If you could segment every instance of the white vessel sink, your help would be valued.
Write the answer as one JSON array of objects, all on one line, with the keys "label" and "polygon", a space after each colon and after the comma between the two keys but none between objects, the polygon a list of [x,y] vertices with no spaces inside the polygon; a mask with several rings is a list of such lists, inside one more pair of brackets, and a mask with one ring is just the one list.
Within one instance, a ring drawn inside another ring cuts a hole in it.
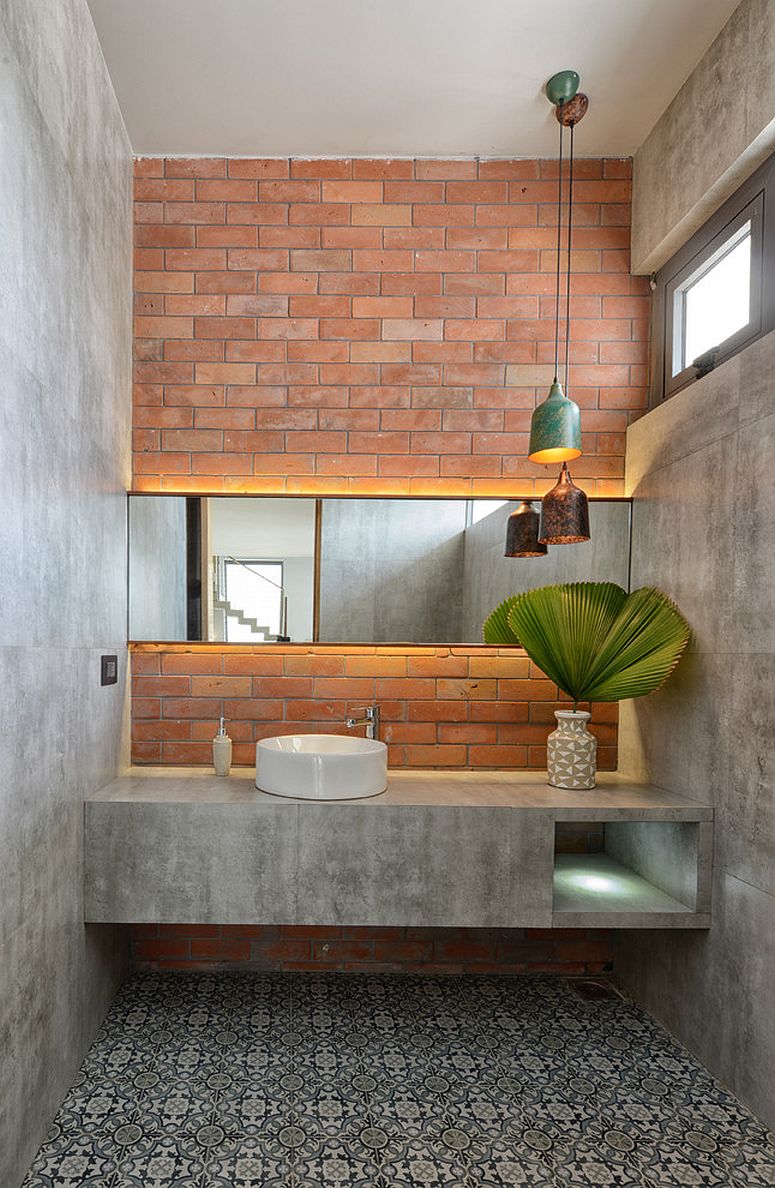
[{"label": "white vessel sink", "polygon": [[378,740],[323,734],[277,736],[261,740],[256,745],[256,786],[265,792],[286,797],[319,800],[338,800],[370,797],[383,792],[387,785],[387,746]]}]

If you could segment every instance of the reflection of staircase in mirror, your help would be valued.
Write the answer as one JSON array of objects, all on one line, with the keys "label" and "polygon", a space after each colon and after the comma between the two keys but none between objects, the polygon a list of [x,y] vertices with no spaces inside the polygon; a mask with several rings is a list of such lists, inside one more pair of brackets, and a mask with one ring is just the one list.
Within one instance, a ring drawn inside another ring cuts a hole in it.
[{"label": "reflection of staircase in mirror", "polygon": [[229,600],[221,598],[215,598],[213,604],[214,608],[222,611],[225,616],[233,619],[241,625],[249,628],[252,633],[259,635],[266,640],[270,635],[270,627],[267,625],[260,625],[256,619],[247,615],[240,609],[234,606]]}]

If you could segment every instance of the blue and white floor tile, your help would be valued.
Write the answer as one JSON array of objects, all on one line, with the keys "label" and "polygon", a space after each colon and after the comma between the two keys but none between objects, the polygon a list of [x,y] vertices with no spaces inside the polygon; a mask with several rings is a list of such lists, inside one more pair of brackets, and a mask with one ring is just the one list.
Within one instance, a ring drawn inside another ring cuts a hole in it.
[{"label": "blue and white floor tile", "polygon": [[774,1138],[652,1019],[620,997],[586,1000],[562,979],[230,974],[135,975],[114,1004],[25,1181],[24,1188],[468,1188],[548,1187],[581,1185],[653,1188],[658,1185],[775,1188]]}]

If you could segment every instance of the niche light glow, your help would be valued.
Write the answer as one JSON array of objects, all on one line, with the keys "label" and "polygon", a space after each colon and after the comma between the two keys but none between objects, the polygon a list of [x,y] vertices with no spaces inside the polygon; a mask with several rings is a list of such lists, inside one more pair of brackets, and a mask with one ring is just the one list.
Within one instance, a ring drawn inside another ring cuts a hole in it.
[{"label": "niche light glow", "polygon": [[643,893],[643,880],[634,873],[617,875],[591,874],[588,869],[580,865],[576,867],[564,865],[562,869],[555,869],[555,884],[557,889],[568,893],[577,892],[590,892],[607,895],[617,899],[634,899]]}]

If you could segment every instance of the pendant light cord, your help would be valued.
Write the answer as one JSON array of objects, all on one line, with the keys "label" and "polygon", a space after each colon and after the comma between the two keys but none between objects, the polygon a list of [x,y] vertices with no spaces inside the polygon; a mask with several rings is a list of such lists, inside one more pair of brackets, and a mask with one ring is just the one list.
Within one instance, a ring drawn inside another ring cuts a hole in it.
[{"label": "pendant light cord", "polygon": [[556,297],[554,348],[554,382],[558,382],[559,356],[560,297],[561,258],[562,190],[563,162],[563,137],[564,127],[560,122],[559,129],[558,182],[557,224],[556,268],[555,299]]},{"label": "pendant light cord", "polygon": [[566,300],[565,356],[565,378],[564,387],[566,397],[568,392],[570,328],[571,262],[573,183],[574,144],[574,124],[570,123],[570,130],[568,197],[567,261]]}]

